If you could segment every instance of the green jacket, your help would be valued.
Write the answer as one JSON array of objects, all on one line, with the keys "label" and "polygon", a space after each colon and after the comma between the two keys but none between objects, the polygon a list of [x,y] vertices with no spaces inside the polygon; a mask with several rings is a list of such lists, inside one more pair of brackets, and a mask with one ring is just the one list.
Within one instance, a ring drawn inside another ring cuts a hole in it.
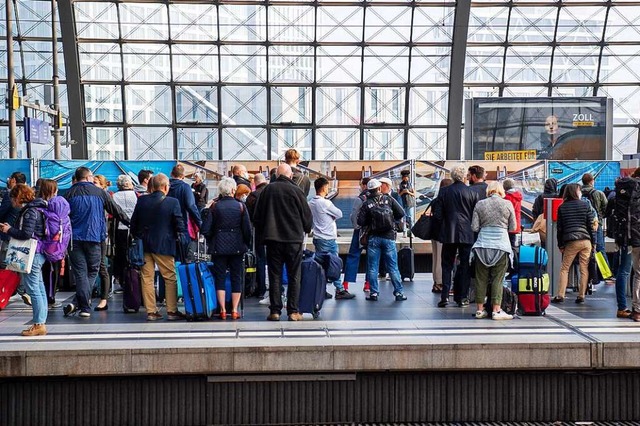
[{"label": "green jacket", "polygon": [[599,221],[604,217],[607,205],[607,198],[603,192],[596,189],[592,186],[583,186],[582,191],[583,197],[589,199],[591,202],[593,207],[597,213]]}]

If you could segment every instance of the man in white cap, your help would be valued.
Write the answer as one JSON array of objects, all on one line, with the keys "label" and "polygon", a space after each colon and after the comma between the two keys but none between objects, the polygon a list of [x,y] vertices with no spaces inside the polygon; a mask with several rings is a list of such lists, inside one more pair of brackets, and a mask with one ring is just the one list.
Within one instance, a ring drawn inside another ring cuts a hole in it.
[{"label": "man in white cap", "polygon": [[404,217],[404,211],[397,201],[387,194],[380,192],[382,185],[381,180],[385,179],[390,181],[387,177],[380,180],[371,179],[367,186],[369,193],[359,212],[357,222],[359,226],[367,229],[367,279],[370,284],[370,294],[367,300],[377,301],[379,296],[378,279],[378,270],[381,257],[389,273],[394,289],[393,295],[396,301],[406,300],[398,267],[397,259],[395,223]]}]

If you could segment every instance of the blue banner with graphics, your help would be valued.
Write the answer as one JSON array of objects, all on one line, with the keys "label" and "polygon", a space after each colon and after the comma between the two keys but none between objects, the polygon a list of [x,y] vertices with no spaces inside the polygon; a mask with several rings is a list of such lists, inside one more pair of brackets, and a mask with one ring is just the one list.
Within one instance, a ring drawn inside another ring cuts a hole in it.
[{"label": "blue banner with graphics", "polygon": [[7,181],[9,177],[12,173],[17,171],[25,174],[26,178],[26,182],[29,186],[33,184],[32,179],[32,160],[28,159],[4,159],[0,161],[0,188],[4,189],[7,185]]},{"label": "blue banner with graphics", "polygon": [[60,191],[63,192],[71,187],[72,183],[72,178],[77,168],[83,166],[88,168],[92,171],[94,175],[99,174],[105,176],[107,180],[111,182],[109,189],[113,191],[117,190],[116,183],[118,176],[122,175],[126,175],[130,176],[134,183],[134,185],[138,183],[137,175],[140,170],[145,169],[153,171],[154,174],[163,173],[169,176],[172,169],[177,163],[176,161],[87,161],[83,160],[77,161],[72,161],[40,160],[39,165],[39,177],[56,180]]},{"label": "blue banner with graphics", "polygon": [[582,176],[586,173],[592,174],[595,178],[595,188],[602,191],[606,188],[614,189],[616,179],[620,177],[621,170],[619,162],[607,161],[550,161],[548,164],[548,178],[554,178],[558,180],[558,188],[570,183],[578,183],[582,185]]}]

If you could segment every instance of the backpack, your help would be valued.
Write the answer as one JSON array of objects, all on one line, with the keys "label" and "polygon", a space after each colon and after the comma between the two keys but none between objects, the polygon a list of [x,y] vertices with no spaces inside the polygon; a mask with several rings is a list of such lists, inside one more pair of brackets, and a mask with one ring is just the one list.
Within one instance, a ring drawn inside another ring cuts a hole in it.
[{"label": "backpack", "polygon": [[395,230],[395,221],[391,205],[392,201],[386,196],[382,196],[381,198],[368,205],[371,218],[370,231],[377,234]]},{"label": "backpack", "polygon": [[64,259],[69,244],[72,236],[72,229],[69,215],[70,211],[70,206],[66,199],[60,196],[57,196],[48,201],[47,208],[38,208],[44,220],[44,237],[41,241],[41,248],[47,260],[51,262],[56,262]]},{"label": "backpack", "polygon": [[613,236],[617,245],[623,247],[628,245],[631,237],[631,227],[630,227],[632,212],[632,205],[640,195],[640,181],[633,178],[626,177],[618,180],[615,185],[615,193],[613,214],[610,217]]},{"label": "backpack", "polygon": [[602,219],[602,216],[596,207],[595,201],[593,197],[596,192],[596,189],[592,188],[588,191],[583,190],[582,193],[583,197],[589,200],[592,209],[595,213],[595,215],[598,219],[600,223]]}]

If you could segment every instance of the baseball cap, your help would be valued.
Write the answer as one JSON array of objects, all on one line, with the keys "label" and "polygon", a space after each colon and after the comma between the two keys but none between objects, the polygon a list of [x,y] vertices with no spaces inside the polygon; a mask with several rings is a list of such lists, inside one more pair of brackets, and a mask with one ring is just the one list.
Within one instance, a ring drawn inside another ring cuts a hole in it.
[{"label": "baseball cap", "polygon": [[389,178],[385,177],[383,177],[379,179],[379,181],[381,184],[384,183],[388,184],[389,186],[393,186],[393,182]]},{"label": "baseball cap", "polygon": [[367,185],[367,189],[370,190],[379,188],[381,186],[381,182],[379,180],[375,179],[370,179]]}]

